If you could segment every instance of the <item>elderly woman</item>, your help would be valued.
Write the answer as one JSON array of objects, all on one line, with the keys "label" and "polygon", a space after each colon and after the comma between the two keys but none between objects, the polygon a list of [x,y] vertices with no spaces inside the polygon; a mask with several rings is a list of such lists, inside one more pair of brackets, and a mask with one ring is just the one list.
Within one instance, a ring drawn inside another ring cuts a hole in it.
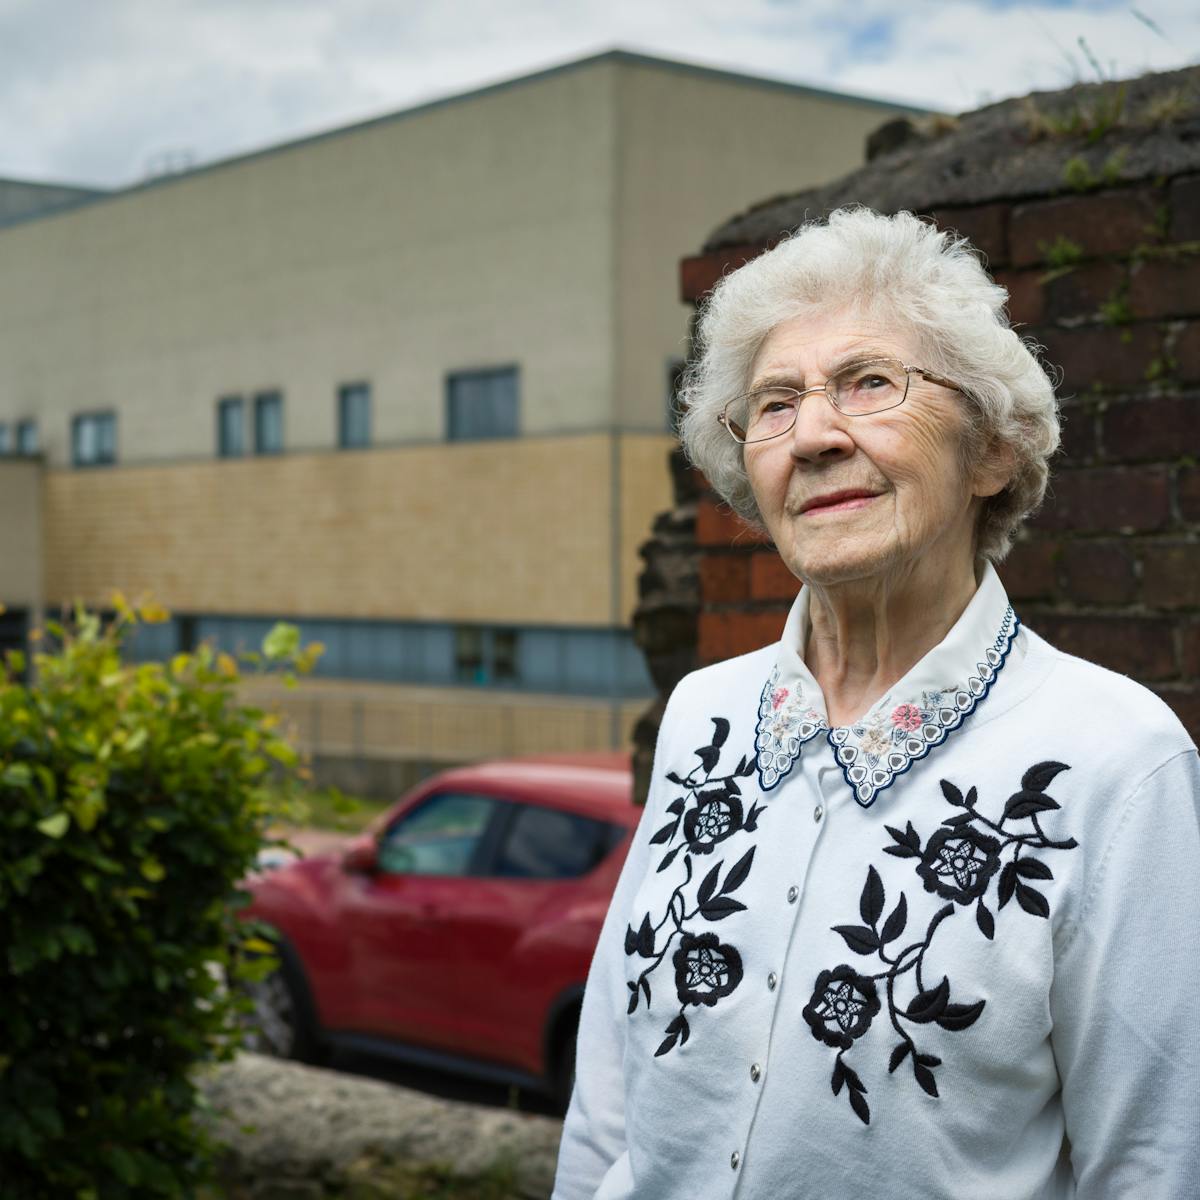
[{"label": "elderly woman", "polygon": [[700,352],[685,389],[684,446],[735,511],[764,528],[801,587],[777,644],[691,674],[674,690],[662,722],[650,795],[596,951],[581,1016],[576,1085],[563,1136],[554,1200],[792,1198],[1176,1200],[1200,1196],[1200,774],[1195,747],[1168,708],[1135,682],[1059,652],[1021,624],[995,571],[1020,523],[1041,501],[1059,432],[1052,382],[1004,317],[1005,291],[990,281],[969,246],[904,213],[889,219],[861,209],[834,212],[729,276],[714,290],[699,327]]}]

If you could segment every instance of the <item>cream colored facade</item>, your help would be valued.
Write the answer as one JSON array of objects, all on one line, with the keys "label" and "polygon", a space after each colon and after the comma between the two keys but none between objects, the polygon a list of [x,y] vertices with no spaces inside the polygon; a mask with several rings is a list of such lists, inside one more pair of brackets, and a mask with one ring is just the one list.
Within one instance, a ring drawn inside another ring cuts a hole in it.
[{"label": "cream colored facade", "polygon": [[[40,555],[0,560],[0,600],[12,604],[39,572],[45,601],[103,603],[113,589],[153,595],[178,613],[627,631],[636,597],[637,551],[656,513],[669,506],[667,384],[670,363],[683,357],[689,312],[678,300],[678,264],[722,218],[762,197],[834,177],[860,162],[865,135],[895,110],[870,102],[614,52],[488,89],[94,199],[0,228],[0,422],[36,417],[45,475],[22,495],[44,497]],[[444,390],[447,372],[510,364],[519,368],[519,437],[477,442],[446,442]],[[284,395],[283,455],[216,458],[216,401],[271,389]],[[102,410],[116,414],[117,464],[80,470],[71,465],[71,419]],[[364,380],[372,389],[371,447],[337,450],[337,387]],[[530,697],[471,688],[463,701],[517,711],[536,729]],[[628,724],[616,694],[590,698],[613,711],[612,728]]]}]

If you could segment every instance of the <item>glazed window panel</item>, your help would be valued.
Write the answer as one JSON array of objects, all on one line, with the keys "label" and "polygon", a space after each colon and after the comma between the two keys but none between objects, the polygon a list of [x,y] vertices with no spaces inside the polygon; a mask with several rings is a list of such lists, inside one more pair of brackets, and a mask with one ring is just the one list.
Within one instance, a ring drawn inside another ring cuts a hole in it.
[{"label": "glazed window panel", "polygon": [[261,455],[283,453],[283,396],[278,390],[258,394],[255,398],[254,407],[255,441],[255,453]]},{"label": "glazed window panel", "polygon": [[472,874],[484,836],[495,812],[497,801],[490,797],[463,793],[440,793],[431,797],[413,811],[404,815],[388,829],[380,840],[377,855],[378,869],[389,874],[403,874],[465,877]]},{"label": "glazed window panel", "polygon": [[241,397],[228,396],[220,399],[217,404],[217,452],[219,457],[239,457],[245,453],[245,426],[244,405]]},{"label": "glazed window panel", "polygon": [[612,825],[573,814],[529,805],[518,805],[510,824],[493,873],[501,877],[529,879],[567,879],[582,876],[597,866],[615,843]]},{"label": "glazed window panel", "polygon": [[369,446],[371,442],[371,386],[365,382],[340,386],[338,393],[338,440],[340,448],[360,448]]},{"label": "glazed window panel", "polygon": [[448,440],[473,440],[514,437],[519,435],[519,378],[516,366],[495,369],[455,372],[448,375],[446,382],[446,430]]}]

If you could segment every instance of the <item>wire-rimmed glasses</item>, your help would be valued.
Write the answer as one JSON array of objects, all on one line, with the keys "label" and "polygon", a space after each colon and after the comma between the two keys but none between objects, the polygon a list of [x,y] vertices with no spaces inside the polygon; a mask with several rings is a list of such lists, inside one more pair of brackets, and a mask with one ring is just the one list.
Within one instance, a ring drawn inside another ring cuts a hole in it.
[{"label": "wire-rimmed glasses", "polygon": [[761,388],[730,400],[717,418],[737,443],[742,444],[764,441],[787,434],[795,426],[801,402],[810,392],[824,392],[829,403],[839,412],[850,417],[867,416],[897,407],[906,400],[911,376],[916,373],[930,382],[959,391],[953,382],[927,370],[892,358],[876,358],[852,363],[833,373],[822,385],[804,389],[773,385]]}]

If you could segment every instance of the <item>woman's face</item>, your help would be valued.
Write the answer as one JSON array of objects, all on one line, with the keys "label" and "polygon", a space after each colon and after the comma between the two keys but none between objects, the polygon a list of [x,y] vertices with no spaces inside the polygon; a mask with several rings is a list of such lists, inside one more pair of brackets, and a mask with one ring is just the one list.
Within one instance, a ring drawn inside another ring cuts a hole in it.
[{"label": "woman's face", "polygon": [[[804,397],[792,432],[744,447],[745,465],[760,513],[784,561],[799,579],[820,585],[907,574],[916,566],[958,572],[973,561],[977,497],[998,492],[1006,480],[964,478],[957,450],[963,430],[962,398],[957,392],[912,375],[904,404],[877,414],[849,417],[836,410],[819,392]],[[866,357],[895,358],[909,365],[924,365],[918,348],[873,318],[843,312],[799,317],[779,324],[764,341],[751,369],[751,389],[767,379],[799,389],[820,385],[847,361]]]}]

